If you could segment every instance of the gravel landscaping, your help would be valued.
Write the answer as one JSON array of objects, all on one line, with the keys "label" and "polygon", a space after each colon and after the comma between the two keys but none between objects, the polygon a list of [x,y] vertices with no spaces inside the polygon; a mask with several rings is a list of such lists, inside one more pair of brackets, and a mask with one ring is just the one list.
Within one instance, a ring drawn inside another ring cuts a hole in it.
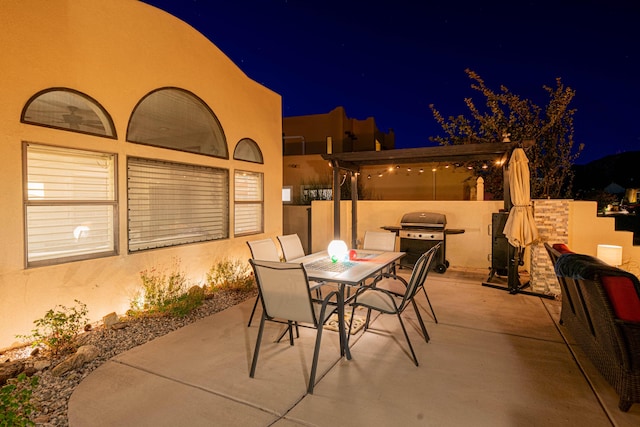
[{"label": "gravel landscaping", "polygon": [[227,290],[218,292],[211,298],[205,299],[202,305],[184,317],[145,317],[129,319],[117,329],[97,326],[81,335],[78,341],[79,345],[93,345],[99,349],[99,355],[82,367],[58,377],[51,374],[51,369],[64,359],[51,360],[51,365],[47,367],[48,361],[37,354],[32,356],[33,348],[27,347],[0,353],[0,363],[22,359],[28,367],[39,366],[40,370],[36,374],[39,379],[39,383],[32,396],[32,402],[36,408],[36,413],[30,418],[39,426],[68,426],[67,408],[69,399],[75,388],[84,378],[106,361],[120,353],[145,343],[191,323],[235,305],[256,296],[256,289],[250,292]]}]

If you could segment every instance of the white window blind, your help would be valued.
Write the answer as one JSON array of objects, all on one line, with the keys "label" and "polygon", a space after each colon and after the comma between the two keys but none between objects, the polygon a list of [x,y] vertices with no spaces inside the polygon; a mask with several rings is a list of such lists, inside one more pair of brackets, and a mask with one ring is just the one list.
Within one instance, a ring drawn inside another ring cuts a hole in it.
[{"label": "white window blind", "polygon": [[28,266],[43,265],[116,254],[115,220],[117,211],[115,184],[115,171],[116,155],[32,144],[26,144],[26,187],[25,192],[26,234],[26,257]]},{"label": "white window blind", "polygon": [[235,171],[235,207],[234,211],[235,215],[235,226],[234,231],[236,235],[254,234],[263,232],[263,174],[254,172],[242,171]]},{"label": "white window blind", "polygon": [[229,231],[228,194],[228,171],[223,169],[136,158],[128,158],[128,217],[129,251],[134,251],[228,238]]}]

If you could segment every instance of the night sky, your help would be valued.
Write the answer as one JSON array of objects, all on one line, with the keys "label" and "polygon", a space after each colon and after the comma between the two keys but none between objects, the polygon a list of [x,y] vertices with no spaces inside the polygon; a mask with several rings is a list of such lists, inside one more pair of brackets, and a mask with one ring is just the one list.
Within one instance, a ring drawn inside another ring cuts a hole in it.
[{"label": "night sky", "polygon": [[585,143],[585,148],[577,163],[584,164],[611,154],[640,150],[640,5],[636,0],[589,1],[433,1],[291,0],[145,0],[188,23],[207,37],[251,78],[281,95],[284,117],[326,113],[338,106],[344,106],[348,117],[359,119],[374,117],[380,131],[395,130],[397,148],[432,146],[428,137],[443,134],[428,106],[432,103],[444,116],[469,115],[463,99],[471,96],[478,105],[484,105],[484,98],[470,87],[472,82],[464,72],[468,68],[478,73],[495,92],[503,85],[513,92],[546,107],[548,97],[542,86],[555,88],[557,76],[577,93],[570,106],[577,109],[574,119],[576,143]]}]

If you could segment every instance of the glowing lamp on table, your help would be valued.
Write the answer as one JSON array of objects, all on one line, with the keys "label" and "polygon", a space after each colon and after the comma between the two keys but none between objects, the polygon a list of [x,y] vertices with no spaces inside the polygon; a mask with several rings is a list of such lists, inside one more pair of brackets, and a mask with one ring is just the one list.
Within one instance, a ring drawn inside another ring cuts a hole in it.
[{"label": "glowing lamp on table", "polygon": [[327,250],[330,258],[333,262],[344,261],[348,259],[348,248],[345,242],[341,240],[334,240],[330,242]]}]

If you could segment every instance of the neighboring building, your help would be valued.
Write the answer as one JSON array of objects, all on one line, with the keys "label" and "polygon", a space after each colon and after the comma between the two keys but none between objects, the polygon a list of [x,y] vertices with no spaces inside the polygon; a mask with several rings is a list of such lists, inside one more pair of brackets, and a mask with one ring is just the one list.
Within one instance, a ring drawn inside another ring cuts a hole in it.
[{"label": "neighboring building", "polygon": [[395,136],[391,128],[388,133],[381,132],[377,127],[373,116],[363,120],[348,118],[344,108],[340,106],[328,113],[283,118],[283,155],[303,155],[350,152],[355,151],[369,151],[392,150],[395,145]]},{"label": "neighboring building", "polygon": [[202,284],[214,263],[228,257],[245,260],[250,256],[245,240],[278,236],[282,231],[282,107],[281,96],[250,79],[231,60],[194,28],[157,8],[135,0],[59,0],[55,1],[27,0],[0,3],[0,37],[2,41],[0,123],[0,151],[2,155],[0,231],[3,241],[0,251],[0,349],[17,342],[16,335],[30,333],[34,321],[59,304],[71,308],[77,299],[86,305],[93,322],[112,312],[123,314],[141,283],[141,270],[171,268],[177,259],[190,284]]},{"label": "neighboring building", "polygon": [[[343,107],[337,107],[329,113],[283,118],[283,186],[291,195],[291,204],[308,204],[312,200],[327,200],[332,198],[332,171],[328,162],[322,159],[321,155],[351,152],[393,150],[395,146],[395,136],[392,129],[387,134],[378,130],[373,117],[362,120],[348,118]],[[362,168],[359,178],[360,198],[372,200],[467,200],[475,198],[476,180],[466,168],[457,166],[453,163],[400,165],[390,164]]]}]

